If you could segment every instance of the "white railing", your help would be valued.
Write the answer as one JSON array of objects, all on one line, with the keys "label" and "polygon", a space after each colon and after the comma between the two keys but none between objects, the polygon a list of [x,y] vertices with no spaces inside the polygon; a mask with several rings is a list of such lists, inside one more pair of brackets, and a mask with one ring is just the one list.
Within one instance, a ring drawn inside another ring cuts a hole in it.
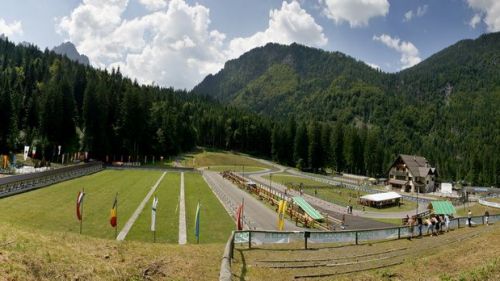
[{"label": "white railing", "polygon": [[488,199],[486,198],[481,198],[477,201],[482,205],[483,205],[496,208],[500,208],[500,203],[488,201],[484,199]]}]

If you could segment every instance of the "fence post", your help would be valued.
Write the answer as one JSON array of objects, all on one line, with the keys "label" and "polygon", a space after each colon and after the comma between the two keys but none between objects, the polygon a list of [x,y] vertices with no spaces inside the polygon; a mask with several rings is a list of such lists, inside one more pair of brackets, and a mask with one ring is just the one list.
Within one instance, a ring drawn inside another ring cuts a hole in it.
[{"label": "fence post", "polygon": [[398,227],[398,239],[401,239],[401,229],[402,228]]},{"label": "fence post", "polygon": [[355,234],[355,244],[358,245],[358,231],[356,231]]},{"label": "fence post", "polygon": [[484,226],[485,222],[485,218],[483,214],[482,219],[482,223]]},{"label": "fence post", "polygon": [[460,218],[457,218],[457,229],[461,228],[460,227]]},{"label": "fence post", "polygon": [[251,249],[251,242],[252,232],[251,231],[247,232],[249,233],[248,248]]},{"label": "fence post", "polygon": [[308,248],[308,243],[307,245],[308,241],[309,236],[310,238],[310,233],[309,231],[305,231],[304,234],[305,249],[307,250]]},{"label": "fence post", "polygon": [[232,239],[230,253],[230,258],[229,256],[230,260],[229,259],[230,263],[230,265],[234,256],[234,244],[235,234],[233,230]]}]

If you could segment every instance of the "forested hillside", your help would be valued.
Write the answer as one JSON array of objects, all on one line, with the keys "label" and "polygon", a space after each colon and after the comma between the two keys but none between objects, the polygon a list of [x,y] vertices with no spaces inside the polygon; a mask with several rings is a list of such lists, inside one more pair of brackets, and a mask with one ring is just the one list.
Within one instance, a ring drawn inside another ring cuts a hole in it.
[{"label": "forested hillside", "polygon": [[22,150],[24,145],[37,146],[37,157],[50,160],[57,151],[57,146],[61,144],[63,152],[89,151],[92,158],[104,159],[106,155],[162,155],[167,156],[190,150],[197,144],[225,149],[234,149],[267,156],[270,152],[270,134],[271,122],[254,114],[246,113],[241,110],[223,106],[204,98],[191,95],[185,92],[154,86],[140,86],[135,82],[123,77],[119,70],[103,71],[79,64],[47,50],[41,52],[37,47],[16,45],[5,40],[0,40],[0,153],[18,152]]},{"label": "forested hillside", "polygon": [[119,70],[103,71],[79,64],[47,50],[42,52],[34,46],[22,46],[0,39],[0,153],[19,152],[24,145],[38,146],[38,158],[51,159],[61,144],[64,152],[89,151],[92,158],[105,159],[106,155],[154,155],[172,156],[198,145],[247,152],[293,166],[317,171],[329,166],[335,170],[383,177],[397,153],[413,153],[425,156],[438,168],[442,180],[464,180],[481,185],[500,185],[500,122],[499,51],[499,34],[490,34],[473,41],[463,41],[441,52],[412,68],[396,74],[384,74],[340,53],[331,53],[294,44],[287,46],[272,44],[251,51],[237,60],[228,62],[224,70],[214,76],[210,76],[191,93],[155,86],[143,86],[121,75]]},{"label": "forested hillside", "polygon": [[[383,73],[339,52],[328,52],[295,44],[288,46],[269,44],[264,47],[254,49],[235,60],[229,61],[219,73],[207,77],[193,89],[194,93],[213,97],[225,103],[284,120],[294,117],[300,122],[306,122],[311,127],[326,127],[325,131],[332,130],[327,158],[325,165],[341,170],[370,172],[369,165],[380,165],[367,160],[360,165],[361,158],[382,158],[382,170],[386,168],[397,153],[418,154],[426,157],[439,169],[441,180],[466,180],[475,184],[499,185],[500,179],[500,33],[485,34],[475,40],[464,40],[439,52],[416,66],[394,74]],[[382,147],[383,153],[369,154],[367,144],[372,142]],[[354,145],[354,149],[346,149],[342,138],[362,145]],[[284,135],[284,128],[277,128],[278,132],[272,132],[276,139]],[[319,121],[319,125],[311,124],[312,120]]]}]

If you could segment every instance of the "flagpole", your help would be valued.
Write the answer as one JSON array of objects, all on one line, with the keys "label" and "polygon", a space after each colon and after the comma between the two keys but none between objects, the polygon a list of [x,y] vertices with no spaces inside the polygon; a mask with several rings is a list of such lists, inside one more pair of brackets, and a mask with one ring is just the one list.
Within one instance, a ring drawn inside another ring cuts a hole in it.
[{"label": "flagpole", "polygon": [[242,198],[242,208],[240,218],[241,216],[240,220],[241,218],[241,227],[242,229],[240,230],[243,230],[244,226],[244,198]]},{"label": "flagpole", "polygon": [[[82,202],[81,207],[81,213],[80,228],[80,234],[82,234],[83,217],[83,207],[84,203],[82,200],[81,204]],[[82,188],[82,193],[84,193],[84,188]]]},{"label": "flagpole", "polygon": [[197,226],[197,244],[199,244],[200,232],[200,215],[201,209],[200,204],[198,199],[198,215],[196,224]]}]

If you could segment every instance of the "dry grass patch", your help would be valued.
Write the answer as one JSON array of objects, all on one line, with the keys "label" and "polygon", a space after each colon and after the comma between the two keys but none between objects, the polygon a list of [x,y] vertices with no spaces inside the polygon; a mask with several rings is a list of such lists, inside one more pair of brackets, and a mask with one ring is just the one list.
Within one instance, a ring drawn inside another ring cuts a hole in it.
[{"label": "dry grass patch", "polygon": [[64,233],[45,231],[34,231],[0,223],[0,280],[202,280],[216,280],[219,273],[220,258],[223,252],[224,244],[187,245],[183,246],[134,242],[119,242],[89,237],[71,233]]},{"label": "dry grass patch", "polygon": [[274,280],[292,280],[300,276],[326,275],[306,280],[500,280],[500,258],[497,254],[500,250],[500,224],[493,226],[483,226],[456,230],[437,237],[425,237],[420,239],[392,241],[343,246],[339,245],[323,245],[321,249],[309,250],[302,250],[299,244],[295,248],[277,247],[269,247],[258,249],[248,250],[243,247],[235,251],[235,261],[233,265],[233,273],[236,278],[248,280],[264,280],[271,275]]}]

